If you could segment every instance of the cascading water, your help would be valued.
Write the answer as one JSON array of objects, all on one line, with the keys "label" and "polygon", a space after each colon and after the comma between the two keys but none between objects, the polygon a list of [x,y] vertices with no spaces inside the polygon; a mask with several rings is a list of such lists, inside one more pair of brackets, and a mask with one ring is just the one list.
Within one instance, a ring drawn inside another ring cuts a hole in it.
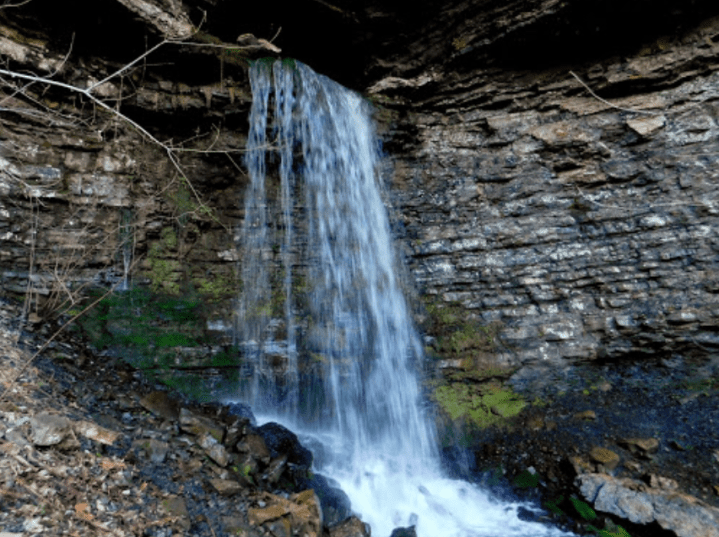
[{"label": "cascading water", "polygon": [[[518,504],[495,504],[484,492],[466,483],[441,477],[433,424],[422,412],[416,372],[422,360],[421,346],[398,282],[387,212],[383,203],[378,179],[379,151],[370,116],[370,108],[364,99],[296,61],[255,62],[250,71],[253,99],[246,161],[251,181],[246,194],[243,234],[243,291],[238,310],[237,337],[252,371],[240,394],[259,412],[275,415],[296,428],[331,439],[333,454],[317,469],[337,480],[351,499],[353,510],[372,526],[373,536],[388,537],[394,527],[415,525],[419,537],[555,536],[563,532],[517,518]],[[266,155],[279,155],[279,185],[271,185],[266,174]],[[279,192],[280,208],[273,210],[267,196],[268,189]],[[274,95],[274,126],[268,135],[269,96]]]}]

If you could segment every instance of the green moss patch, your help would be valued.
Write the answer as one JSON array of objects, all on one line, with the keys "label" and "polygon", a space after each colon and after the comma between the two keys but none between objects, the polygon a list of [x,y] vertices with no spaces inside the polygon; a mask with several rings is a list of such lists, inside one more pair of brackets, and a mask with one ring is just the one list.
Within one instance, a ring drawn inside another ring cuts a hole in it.
[{"label": "green moss patch", "polygon": [[131,290],[106,297],[88,314],[78,319],[77,326],[97,350],[110,349],[134,367],[141,370],[148,376],[200,400],[210,393],[205,372],[211,368],[220,368],[224,376],[236,375],[240,361],[239,352],[235,347],[213,354],[208,351],[213,342],[205,329],[207,320],[202,295],[196,292],[188,292],[184,297],[154,292],[147,288],[136,288]]},{"label": "green moss patch", "polygon": [[437,338],[433,348],[440,357],[458,357],[462,358],[480,351],[490,351],[496,348],[499,325],[484,325],[478,321],[467,318],[467,310],[458,303],[446,303],[431,301],[425,304],[428,320],[425,328],[428,334]]},{"label": "green moss patch", "polygon": [[495,384],[481,385],[472,385],[460,383],[451,383],[437,387],[434,391],[434,398],[445,415],[453,422],[462,421],[480,428],[507,423],[508,419],[518,414],[527,404],[521,397],[509,389]]}]

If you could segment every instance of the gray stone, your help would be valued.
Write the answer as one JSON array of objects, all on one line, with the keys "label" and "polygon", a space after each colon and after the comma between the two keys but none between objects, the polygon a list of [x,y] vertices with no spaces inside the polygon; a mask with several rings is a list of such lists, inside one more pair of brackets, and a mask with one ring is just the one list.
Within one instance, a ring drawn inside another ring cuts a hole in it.
[{"label": "gray stone", "polygon": [[72,423],[67,417],[43,413],[35,416],[30,420],[31,428],[30,441],[37,446],[50,446],[60,444],[72,431]]},{"label": "gray stone", "polygon": [[215,463],[222,467],[224,467],[228,465],[230,461],[230,455],[224,446],[218,442],[214,436],[208,432],[197,437],[197,443]]},{"label": "gray stone", "polygon": [[576,483],[585,499],[592,504],[596,510],[612,514],[638,524],[658,523],[663,529],[675,532],[678,537],[719,537],[719,509],[708,505],[696,498],[669,488],[652,488],[639,481],[625,478],[616,478],[603,474],[583,474],[576,477]]}]

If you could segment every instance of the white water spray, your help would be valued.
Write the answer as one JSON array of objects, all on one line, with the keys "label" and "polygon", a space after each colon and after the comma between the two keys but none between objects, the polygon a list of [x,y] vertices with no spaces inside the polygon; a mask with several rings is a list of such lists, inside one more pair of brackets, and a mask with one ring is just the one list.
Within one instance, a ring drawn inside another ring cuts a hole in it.
[{"label": "white water spray", "polygon": [[[415,525],[419,537],[559,536],[563,532],[517,518],[518,504],[498,504],[473,485],[441,477],[433,422],[423,415],[416,373],[422,360],[422,349],[397,278],[389,222],[378,182],[379,151],[366,100],[297,62],[255,62],[250,71],[253,96],[247,159],[250,181],[246,196],[243,235],[243,292],[238,312],[238,339],[253,370],[252,378],[242,386],[242,394],[258,412],[278,415],[295,428],[332,438],[334,456],[317,469],[338,481],[351,500],[353,510],[372,526],[373,536],[388,537],[395,527]],[[271,145],[280,158],[278,191],[281,208],[273,214],[267,195],[266,157]],[[302,323],[296,299],[304,292],[309,316]],[[274,95],[274,128],[268,137],[268,111]],[[273,271],[282,275],[271,282]]]}]

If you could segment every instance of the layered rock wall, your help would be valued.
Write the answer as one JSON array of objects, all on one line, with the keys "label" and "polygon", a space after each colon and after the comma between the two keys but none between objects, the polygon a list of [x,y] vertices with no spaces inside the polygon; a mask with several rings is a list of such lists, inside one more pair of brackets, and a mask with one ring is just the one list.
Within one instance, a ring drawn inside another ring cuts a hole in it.
[{"label": "layered rock wall", "polygon": [[[616,58],[575,74],[569,69],[529,72],[480,72],[439,76],[419,92],[421,101],[401,110],[394,103],[403,97],[384,90],[389,127],[384,137],[394,160],[394,202],[402,217],[404,240],[412,272],[426,299],[462,304],[472,317],[501,324],[498,363],[516,365],[537,360],[613,358],[716,349],[719,306],[717,271],[719,222],[716,190],[719,128],[717,122],[719,45],[717,21],[661,48],[644,50],[629,58]],[[444,84],[451,84],[455,93],[443,92]]]},{"label": "layered rock wall", "polygon": [[[327,74],[362,90],[377,104],[380,129],[392,169],[387,177],[404,253],[425,304],[460,306],[478,322],[498,327],[497,344],[489,361],[501,365],[713,351],[718,346],[717,199],[715,192],[719,98],[719,9],[711,2],[663,2],[650,12],[613,3],[622,17],[609,17],[602,6],[572,1],[424,2],[410,13],[401,3],[313,2],[278,7],[275,21],[265,8],[240,8],[230,1],[83,2],[77,17],[47,0],[34,0],[26,5],[0,10],[1,50],[6,72],[31,73],[58,82],[53,85],[2,75],[0,150],[0,268],[3,291],[61,298],[87,281],[116,282],[125,273],[125,247],[131,235],[135,278],[165,292],[180,292],[184,283],[205,291],[217,304],[217,316],[231,317],[231,297],[238,285],[236,235],[242,217],[241,200],[246,180],[242,163],[250,90],[245,71],[250,50],[259,55],[282,53],[328,69]],[[135,122],[135,126],[61,83],[86,91]],[[164,38],[174,40],[141,57]],[[617,33],[642,23],[641,31]]]}]

